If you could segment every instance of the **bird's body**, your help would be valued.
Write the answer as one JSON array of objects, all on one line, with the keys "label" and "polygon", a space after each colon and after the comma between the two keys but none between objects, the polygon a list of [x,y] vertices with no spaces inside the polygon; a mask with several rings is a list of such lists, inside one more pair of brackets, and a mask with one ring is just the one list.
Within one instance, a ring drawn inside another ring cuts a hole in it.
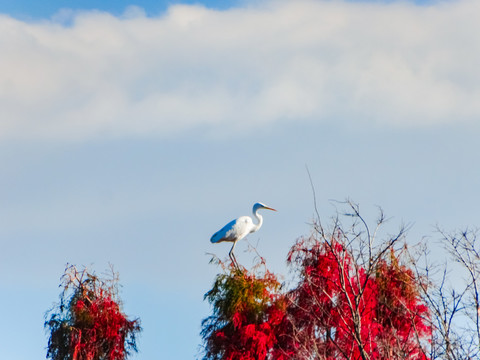
[{"label": "bird's body", "polygon": [[211,241],[212,243],[227,242],[232,242],[237,241],[242,239],[250,233],[255,231],[255,225],[252,220],[250,216],[242,216],[237,219],[233,220],[226,225],[212,236]]},{"label": "bird's body", "polygon": [[276,211],[276,210],[261,203],[254,204],[252,212],[259,223],[255,224],[250,216],[242,216],[230,222],[212,236],[210,240],[212,243],[229,242],[233,242],[229,255],[233,263],[238,267],[233,251],[237,241],[242,239],[249,234],[257,231],[263,225],[263,217],[257,212],[261,209],[266,209]]}]

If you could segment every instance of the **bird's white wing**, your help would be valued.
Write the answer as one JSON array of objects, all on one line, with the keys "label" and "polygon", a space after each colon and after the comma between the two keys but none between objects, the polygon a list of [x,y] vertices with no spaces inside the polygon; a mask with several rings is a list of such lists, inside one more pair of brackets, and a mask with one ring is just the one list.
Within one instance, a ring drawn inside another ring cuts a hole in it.
[{"label": "bird's white wing", "polygon": [[210,240],[212,243],[216,243],[225,241],[232,242],[237,241],[243,238],[248,235],[253,227],[253,223],[251,218],[247,216],[243,216],[230,222],[212,236]]}]

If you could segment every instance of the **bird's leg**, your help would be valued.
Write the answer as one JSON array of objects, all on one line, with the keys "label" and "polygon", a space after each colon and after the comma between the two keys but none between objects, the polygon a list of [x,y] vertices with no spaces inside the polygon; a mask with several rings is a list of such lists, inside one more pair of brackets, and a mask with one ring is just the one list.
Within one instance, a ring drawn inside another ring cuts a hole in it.
[{"label": "bird's leg", "polygon": [[234,257],[235,265],[236,269],[239,270],[240,270],[240,267],[234,254],[235,253],[232,253],[233,259]]},{"label": "bird's leg", "polygon": [[239,270],[239,267],[234,254],[233,251],[236,244],[236,241],[234,241],[234,242],[231,249],[229,253],[229,256],[232,261],[232,262],[237,270]]}]

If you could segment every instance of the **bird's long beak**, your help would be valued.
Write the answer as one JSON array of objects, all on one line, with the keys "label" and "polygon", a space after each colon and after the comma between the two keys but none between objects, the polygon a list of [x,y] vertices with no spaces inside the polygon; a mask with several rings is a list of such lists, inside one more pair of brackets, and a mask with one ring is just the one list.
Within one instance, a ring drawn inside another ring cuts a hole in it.
[{"label": "bird's long beak", "polygon": [[276,209],[268,207],[264,207],[264,209],[272,210],[273,211],[278,211]]}]

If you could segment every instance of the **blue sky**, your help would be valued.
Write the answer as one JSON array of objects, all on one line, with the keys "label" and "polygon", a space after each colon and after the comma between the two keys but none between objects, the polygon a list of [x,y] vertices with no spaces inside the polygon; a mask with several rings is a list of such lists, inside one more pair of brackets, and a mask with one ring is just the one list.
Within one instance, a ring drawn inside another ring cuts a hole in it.
[{"label": "blue sky", "polygon": [[[20,0],[16,1],[0,0],[0,12],[25,19],[36,19],[49,18],[61,9],[88,10],[96,9],[97,10],[109,12],[116,15],[121,15],[127,7],[134,5],[140,7],[145,10],[146,14],[150,16],[155,16],[160,14],[173,5],[180,4],[201,5],[213,9],[223,10],[248,4],[253,4],[253,1],[230,0],[219,1],[217,0],[205,0],[201,1],[191,0],[160,0],[156,1],[146,0],[140,1],[118,0],[107,0],[103,1],[87,0],[52,0],[41,2],[35,2],[31,0]],[[391,3],[396,0],[350,0],[350,2],[375,3]],[[417,0],[412,2],[418,4],[429,4],[436,2],[433,0]]]},{"label": "blue sky", "polygon": [[[57,300],[59,279],[67,262],[103,271],[111,262],[120,273],[126,313],[141,317],[144,330],[139,343],[140,352],[131,359],[193,359],[198,352],[200,323],[210,312],[203,299],[219,269],[208,264],[210,252],[226,258],[230,246],[208,242],[211,235],[232,218],[249,214],[254,202],[261,201],[279,210],[265,215],[263,229],[250,237],[273,270],[286,275],[285,254],[296,238],[307,234],[314,213],[312,195],[305,165],[309,167],[316,190],[320,213],[325,222],[336,213],[331,201],[349,198],[359,203],[369,221],[374,221],[378,204],[391,218],[389,231],[405,223],[413,225],[408,235],[412,242],[427,234],[435,251],[434,225],[439,224],[448,230],[479,225],[478,190],[480,179],[478,140],[480,133],[480,45],[478,41],[480,4],[475,0],[414,2],[396,1],[355,1],[157,2],[102,1],[99,13],[97,1],[0,1],[0,224],[1,348],[2,357],[19,360],[45,358],[47,339],[43,329],[43,313]],[[250,265],[252,258],[244,242],[237,244],[236,253],[241,264]]]},{"label": "blue sky", "polygon": [[49,18],[61,9],[85,10],[88,11],[92,9],[109,12],[116,15],[123,14],[125,8],[133,5],[138,6],[144,9],[148,15],[155,16],[165,11],[170,5],[179,4],[201,4],[210,8],[221,9],[227,8],[231,5],[235,5],[236,1],[204,1],[200,2],[196,1],[166,1],[162,0],[158,1],[153,1],[147,0],[134,2],[126,0],[111,1],[75,0],[63,0],[47,1],[40,3],[29,0],[12,1],[2,0],[0,3],[0,8],[2,12],[17,17],[28,19],[40,19]]}]

